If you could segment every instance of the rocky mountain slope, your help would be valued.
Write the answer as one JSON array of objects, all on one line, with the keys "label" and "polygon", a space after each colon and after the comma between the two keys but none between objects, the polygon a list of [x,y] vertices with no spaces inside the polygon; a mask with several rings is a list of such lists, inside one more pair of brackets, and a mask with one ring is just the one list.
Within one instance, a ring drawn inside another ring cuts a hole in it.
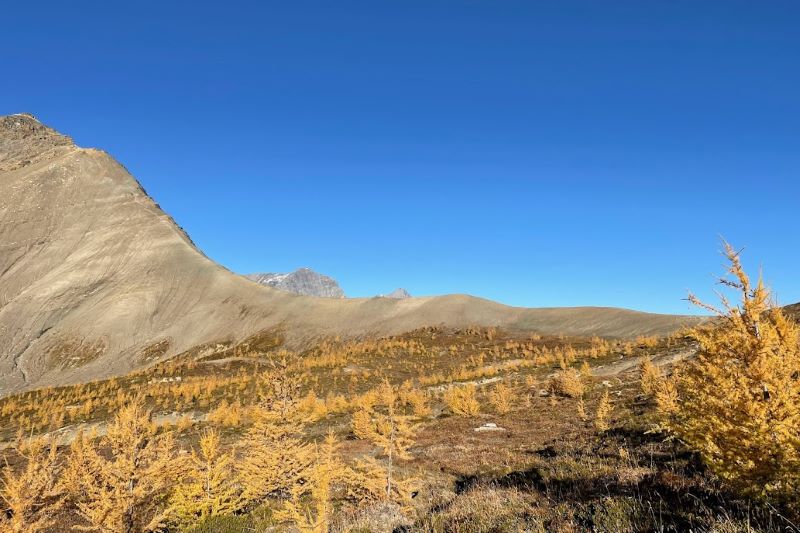
[{"label": "rocky mountain slope", "polygon": [[247,278],[267,286],[297,294],[319,297],[338,298],[344,298],[345,294],[336,280],[330,277],[316,272],[308,268],[302,268],[290,273],[259,273],[246,275]]},{"label": "rocky mountain slope", "polygon": [[205,257],[171,218],[162,211],[124,167],[103,151],[78,147],[69,138],[45,126],[28,114],[0,117],[0,395],[22,389],[82,381],[125,373],[202,344],[239,339],[280,326],[289,345],[299,345],[324,335],[394,334],[434,323],[457,327],[474,324],[495,325],[543,333],[590,334],[613,336],[664,333],[695,319],[602,308],[523,309],[462,295],[429,298],[369,299],[308,298],[264,286],[232,273]]}]

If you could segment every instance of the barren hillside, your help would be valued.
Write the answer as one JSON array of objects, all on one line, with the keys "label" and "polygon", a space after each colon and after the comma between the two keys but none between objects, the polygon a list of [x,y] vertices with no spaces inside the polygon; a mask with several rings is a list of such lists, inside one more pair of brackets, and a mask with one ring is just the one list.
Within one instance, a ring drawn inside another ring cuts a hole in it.
[{"label": "barren hillside", "polygon": [[164,213],[125,169],[104,151],[77,147],[70,139],[45,126],[28,114],[0,117],[0,394],[44,385],[68,383],[121,374],[204,343],[241,338],[266,329],[281,327],[289,344],[299,344],[312,338],[333,334],[348,336],[407,331],[424,325],[502,325],[508,328],[550,333],[614,336],[665,333],[695,319],[606,308],[521,309],[463,295],[395,300],[386,298],[341,300],[299,296],[262,286],[232,273],[205,257],[169,216]]}]

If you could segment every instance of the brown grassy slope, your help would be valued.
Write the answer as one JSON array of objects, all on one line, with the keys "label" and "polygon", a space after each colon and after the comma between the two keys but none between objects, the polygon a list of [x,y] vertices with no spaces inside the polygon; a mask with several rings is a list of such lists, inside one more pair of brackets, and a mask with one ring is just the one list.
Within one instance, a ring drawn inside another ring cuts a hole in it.
[{"label": "brown grassy slope", "polygon": [[144,354],[158,342],[167,357],[204,343],[240,338],[281,325],[290,344],[298,345],[318,336],[334,334],[346,336],[396,333],[431,324],[459,325],[482,324],[548,333],[589,334],[609,336],[666,333],[693,319],[613,309],[521,309],[463,295],[430,298],[329,300],[297,296],[258,285],[226,270],[205,257],[120,164],[103,151],[80,148],[69,139],[27,115],[0,116],[0,394],[44,385],[76,382],[126,373],[146,363]]}]

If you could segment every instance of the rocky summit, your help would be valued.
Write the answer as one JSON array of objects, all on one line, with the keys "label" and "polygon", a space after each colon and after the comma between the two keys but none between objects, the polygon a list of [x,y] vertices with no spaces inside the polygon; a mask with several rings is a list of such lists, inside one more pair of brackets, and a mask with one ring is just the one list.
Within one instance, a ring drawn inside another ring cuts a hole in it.
[{"label": "rocky summit", "polygon": [[381,297],[389,298],[394,299],[404,299],[412,297],[410,293],[406,290],[402,288],[398,288],[387,294],[381,295]]},{"label": "rocky summit", "polygon": [[297,294],[319,297],[334,298],[344,298],[345,294],[335,279],[304,267],[290,273],[266,273],[248,274],[247,278],[267,286]]}]

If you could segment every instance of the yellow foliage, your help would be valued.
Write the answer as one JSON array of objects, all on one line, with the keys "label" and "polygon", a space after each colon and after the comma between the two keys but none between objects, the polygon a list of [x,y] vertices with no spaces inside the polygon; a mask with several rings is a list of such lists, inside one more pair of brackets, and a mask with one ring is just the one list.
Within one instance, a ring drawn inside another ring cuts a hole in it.
[{"label": "yellow foliage", "polygon": [[[329,432],[326,437],[321,447],[317,444],[314,456],[314,461],[308,471],[307,483],[294,485],[291,492],[291,497],[274,517],[280,521],[291,521],[301,533],[328,533],[330,518],[332,511],[331,501],[333,484],[348,478],[351,470],[342,461],[339,450],[340,445],[333,432]],[[312,509],[307,511],[301,501],[301,497],[308,492],[311,496]]]},{"label": "yellow foliage", "polygon": [[400,388],[398,392],[399,401],[404,405],[410,407],[414,415],[420,417],[428,416],[430,413],[430,408],[428,404],[428,396],[426,392],[412,387],[411,383],[407,380]]},{"label": "yellow foliage", "polygon": [[[371,441],[374,445],[380,448],[387,461],[387,466],[380,470],[381,481],[387,498],[391,498],[395,492],[397,483],[394,473],[394,461],[411,459],[410,450],[414,443],[415,428],[410,425],[408,418],[397,412],[398,396],[388,381],[384,380],[381,389],[381,398],[386,412],[362,410],[356,413],[353,418],[353,431],[358,438]],[[373,474],[377,470],[372,469]]]},{"label": "yellow foliage", "polygon": [[171,500],[170,513],[180,525],[190,525],[208,517],[234,513],[241,505],[242,501],[235,483],[235,478],[231,475],[234,459],[232,454],[221,451],[219,433],[214,429],[208,429],[202,433],[199,443],[199,451],[193,449],[185,467],[186,474],[183,480],[176,486]]},{"label": "yellow foliage", "polygon": [[9,517],[3,512],[0,516],[0,529],[15,533],[34,533],[45,530],[54,524],[54,513],[62,506],[64,499],[64,490],[62,485],[58,483],[59,470],[57,466],[57,452],[56,441],[49,443],[43,438],[33,438],[17,446],[17,452],[25,462],[25,466],[16,473],[7,464],[2,474],[2,484],[0,491],[5,508],[11,513]]},{"label": "yellow foliage", "polygon": [[475,385],[469,384],[470,385],[456,386],[451,387],[445,391],[444,396],[445,403],[454,414],[464,416],[477,416],[480,412],[480,405],[476,397],[476,389]]},{"label": "yellow foliage", "polygon": [[218,406],[207,414],[207,421],[218,426],[229,427],[237,427],[241,425],[243,418],[243,410],[240,404],[236,402],[230,405],[226,400],[222,400]]},{"label": "yellow foliage", "polygon": [[577,408],[577,412],[578,416],[582,421],[587,421],[588,417],[586,410],[585,405],[583,398],[580,398],[579,401]]},{"label": "yellow foliage", "polygon": [[109,533],[130,533],[156,530],[165,523],[165,502],[168,492],[179,472],[179,462],[175,460],[174,445],[170,434],[156,434],[150,411],[146,410],[141,400],[137,399],[120,411],[108,426],[106,435],[97,443],[86,441],[82,443],[79,454],[70,456],[72,473],[71,480],[79,482],[79,489],[72,492],[80,495],[75,503],[79,514],[90,524],[88,530]]},{"label": "yellow foliage", "polygon": [[636,339],[636,343],[640,346],[644,348],[653,348],[657,346],[659,341],[659,338],[655,336],[641,336]]},{"label": "yellow foliage", "polygon": [[662,415],[673,415],[679,410],[679,400],[677,386],[677,377],[678,371],[676,370],[671,379],[663,380],[659,381],[655,389],[655,399],[658,410]]},{"label": "yellow foliage", "polygon": [[761,279],[753,286],[733,248],[725,242],[725,253],[730,263],[729,272],[734,279],[722,278],[722,283],[738,293],[740,300],[736,306],[723,297],[721,311],[703,303],[690,294],[691,301],[718,314],[718,319],[695,329],[692,334],[700,346],[697,357],[684,365],[670,378],[678,396],[672,412],[665,417],[664,425],[699,454],[712,470],[734,487],[756,496],[795,497],[800,488],[800,330],[779,308],[773,307],[768,290]]},{"label": "yellow foliage", "polygon": [[549,384],[549,388],[552,393],[573,398],[578,398],[583,395],[585,389],[580,372],[574,369],[570,369],[559,372],[552,377]]},{"label": "yellow foliage", "polygon": [[189,429],[194,425],[194,421],[190,415],[184,414],[178,418],[175,424],[177,431],[185,431]]},{"label": "yellow foliage", "polygon": [[412,492],[417,483],[416,479],[412,477],[399,478],[392,473],[392,467],[388,464],[371,457],[367,457],[357,461],[355,467],[349,471],[345,480],[348,498],[362,504],[377,501],[390,501],[406,507],[410,504]]},{"label": "yellow foliage", "polygon": [[594,425],[597,430],[602,432],[609,429],[609,420],[613,407],[610,400],[608,390],[606,389],[601,397],[595,414]]},{"label": "yellow foliage", "polygon": [[289,495],[294,484],[303,478],[312,460],[312,446],[302,441],[302,426],[293,420],[283,418],[281,415],[262,408],[256,414],[255,423],[245,434],[241,442],[241,449],[243,453],[238,465],[239,475],[243,488],[243,497],[249,502],[259,502],[270,496],[277,495]]},{"label": "yellow foliage", "polygon": [[497,413],[502,414],[506,414],[512,410],[514,399],[514,393],[513,389],[503,382],[499,382],[489,393],[489,401]]},{"label": "yellow foliage", "polygon": [[659,385],[663,378],[659,367],[653,364],[651,360],[644,358],[639,367],[640,375],[640,385],[643,393],[648,396],[654,396],[658,390]]},{"label": "yellow foliage", "polygon": [[319,399],[313,390],[309,390],[306,396],[298,403],[297,407],[299,411],[307,416],[309,420],[317,420],[326,416],[328,411],[325,401]]}]

